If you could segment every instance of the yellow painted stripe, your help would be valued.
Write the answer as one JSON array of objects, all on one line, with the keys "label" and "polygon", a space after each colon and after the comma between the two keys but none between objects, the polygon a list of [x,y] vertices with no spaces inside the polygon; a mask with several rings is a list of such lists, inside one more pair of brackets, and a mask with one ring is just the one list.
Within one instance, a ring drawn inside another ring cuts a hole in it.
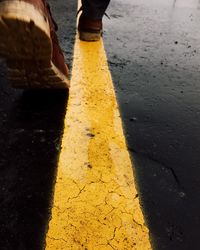
[{"label": "yellow painted stripe", "polygon": [[151,249],[148,230],[145,225],[143,215],[139,203],[137,192],[135,187],[132,166],[123,135],[122,125],[113,87],[111,76],[108,68],[107,61],[102,41],[98,42],[90,43],[80,41],[76,37],[69,103],[65,123],[65,129],[62,142],[62,149],[59,161],[57,179],[55,188],[54,201],[52,212],[52,217],[46,239],[46,249],[49,250],[63,249],[68,250],[72,249],[77,250],[81,249],[86,250],[107,250],[118,249],[116,250],[131,249],[144,250]]}]

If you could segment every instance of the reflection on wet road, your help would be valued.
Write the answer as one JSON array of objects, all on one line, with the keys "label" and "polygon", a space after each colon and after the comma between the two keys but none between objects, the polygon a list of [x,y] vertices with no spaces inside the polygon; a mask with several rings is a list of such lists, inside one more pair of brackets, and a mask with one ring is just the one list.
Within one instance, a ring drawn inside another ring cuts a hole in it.
[{"label": "reflection on wet road", "polygon": [[[200,83],[200,31],[200,0],[113,0],[108,11],[111,20],[105,19],[105,32],[104,37],[109,63],[119,102],[129,149],[134,161],[138,184],[146,219],[148,223],[153,244],[156,250],[184,250],[197,249],[199,244],[200,212],[200,204],[198,197],[200,190],[200,169],[199,164],[200,146]],[[0,249],[5,250],[19,250],[30,249],[37,250],[42,248],[46,231],[53,186],[55,180],[57,159],[59,155],[68,95],[60,92],[37,93],[25,92],[11,89],[5,79],[5,69],[1,61],[0,78],[0,205],[1,210],[0,219]],[[52,9],[59,26],[59,36],[67,60],[71,66],[75,31],[75,15],[76,9],[75,2],[69,2],[51,0]],[[92,165],[87,165],[88,172]]]},{"label": "reflection on wet road", "polygon": [[[44,244],[46,231],[50,214],[50,209],[52,198],[52,192],[55,180],[57,163],[59,155],[65,116],[68,98],[68,92],[64,91],[41,91],[27,92],[12,89],[6,79],[6,71],[2,60],[0,63],[0,211],[0,250],[38,250],[43,248]],[[69,64],[71,65],[72,59],[75,29],[75,23],[76,3],[70,3],[50,1],[59,26],[59,35],[62,47],[66,46],[65,55]],[[66,36],[65,30],[70,31]],[[65,21],[70,19],[70,23]]]},{"label": "reflection on wet road", "polygon": [[0,217],[0,249],[4,250],[19,249],[41,249],[43,244],[46,230],[46,223],[49,218],[49,208],[52,197],[52,189],[56,173],[56,168],[58,156],[60,149],[60,141],[62,137],[63,127],[63,120],[65,115],[68,92],[53,91],[29,92],[15,91],[9,88],[7,82],[3,82],[4,71],[0,71],[3,73],[0,78],[1,85],[0,90],[1,95],[0,130],[0,203],[1,210]]}]

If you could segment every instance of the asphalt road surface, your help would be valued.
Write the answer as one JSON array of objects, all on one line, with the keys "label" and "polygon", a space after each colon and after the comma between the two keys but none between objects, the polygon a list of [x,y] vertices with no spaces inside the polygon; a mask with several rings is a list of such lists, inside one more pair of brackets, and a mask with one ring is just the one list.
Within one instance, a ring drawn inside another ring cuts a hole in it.
[{"label": "asphalt road surface", "polygon": [[[200,52],[200,0],[113,0],[107,12],[111,19],[104,18],[104,41],[110,67],[121,111],[128,146],[135,166],[138,188],[146,220],[149,228],[154,249],[159,250],[199,250],[200,214],[200,203],[199,199],[200,187],[200,126]],[[56,164],[59,153],[68,93],[61,91],[29,91],[13,90],[5,78],[6,71],[2,60],[0,64],[0,216],[0,250],[35,250],[42,249],[50,213],[52,193],[56,172]],[[59,36],[67,61],[71,67],[75,32],[76,1],[51,0],[52,11],[59,26]]]}]

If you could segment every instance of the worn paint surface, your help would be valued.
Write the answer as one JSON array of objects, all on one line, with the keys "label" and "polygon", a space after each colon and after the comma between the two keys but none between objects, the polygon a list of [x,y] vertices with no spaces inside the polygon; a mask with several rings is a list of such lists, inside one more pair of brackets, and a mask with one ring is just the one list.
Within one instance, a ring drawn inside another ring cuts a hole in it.
[{"label": "worn paint surface", "polygon": [[[199,244],[200,212],[200,202],[198,198],[200,191],[200,170],[199,166],[200,144],[200,83],[200,42],[200,4],[199,0],[113,0],[106,13],[112,18],[104,18],[104,42],[106,49],[110,68],[117,93],[129,149],[134,159],[139,189],[146,220],[153,240],[155,250],[181,250],[196,249]],[[0,243],[1,249],[42,249],[43,238],[48,217],[49,205],[60,146],[60,139],[63,132],[63,121],[66,110],[67,94],[53,91],[30,93],[12,89],[6,79],[6,71],[0,61],[0,195],[1,204],[0,225]],[[76,1],[48,0],[51,5],[53,14],[59,27],[58,36],[66,58],[66,62],[71,66],[75,29]]]},{"label": "worn paint surface", "polygon": [[46,242],[46,249],[96,249],[139,249],[143,250],[147,249],[151,249],[149,241],[148,230],[145,224],[141,210],[132,172],[132,167],[126,147],[121,124],[121,121],[112,84],[112,80],[108,68],[102,42],[91,43],[83,42],[76,40],[71,85],[71,89],[68,114],[65,123],[65,130],[63,138],[62,147],[58,169],[53,209]]}]

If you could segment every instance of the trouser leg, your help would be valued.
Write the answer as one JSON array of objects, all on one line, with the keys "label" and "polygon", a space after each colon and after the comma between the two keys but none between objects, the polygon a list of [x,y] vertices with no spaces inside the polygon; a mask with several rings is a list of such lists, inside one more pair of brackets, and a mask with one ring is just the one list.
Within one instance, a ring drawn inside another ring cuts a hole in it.
[{"label": "trouser leg", "polygon": [[102,19],[103,16],[109,4],[110,0],[82,0],[82,4],[83,12],[85,16],[91,19],[96,20]]}]

